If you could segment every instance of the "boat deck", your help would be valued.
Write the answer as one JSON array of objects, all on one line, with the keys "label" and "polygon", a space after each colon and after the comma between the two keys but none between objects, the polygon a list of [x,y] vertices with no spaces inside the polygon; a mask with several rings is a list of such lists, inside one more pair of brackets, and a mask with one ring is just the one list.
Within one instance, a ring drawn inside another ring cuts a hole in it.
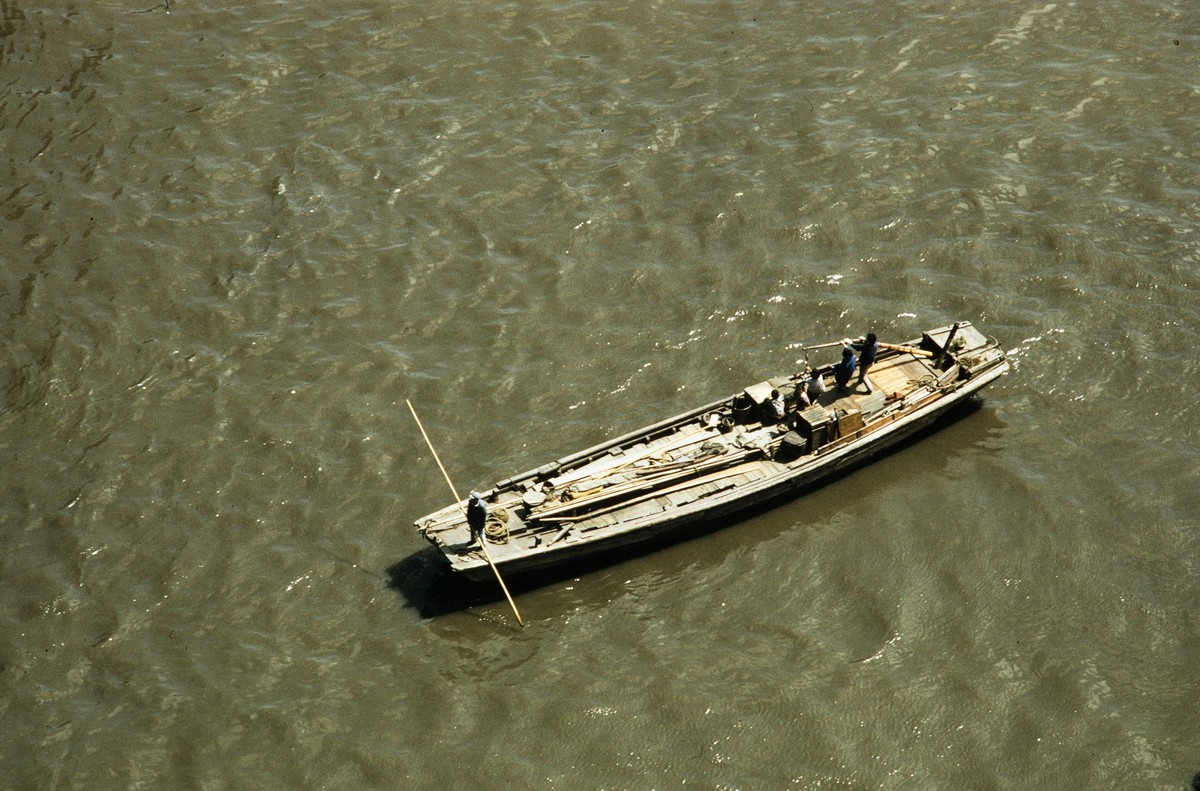
[{"label": "boat deck", "polygon": [[886,395],[903,394],[912,388],[916,383],[933,377],[935,372],[931,365],[923,358],[917,358],[907,355],[901,356],[879,359],[869,370],[867,378],[874,386],[875,390],[882,392]]},{"label": "boat deck", "polygon": [[[752,419],[723,430],[698,418],[653,437],[606,450],[559,473],[497,495],[495,504],[503,514],[504,542],[492,544],[491,553],[496,560],[561,544],[568,545],[619,530],[622,525],[694,504],[732,490],[742,489],[787,470],[785,465],[774,460],[773,452],[789,428],[787,423]],[[831,415],[853,416],[852,426],[861,430],[892,401],[933,380],[933,369],[923,358],[895,353],[876,362],[863,383],[841,392],[826,374],[828,390],[816,402]],[[779,377],[745,388],[744,395],[759,401],[775,389],[788,394],[788,410],[791,415],[795,406],[791,397],[798,381],[797,377]],[[446,513],[444,545],[461,542],[464,548],[469,536],[457,513]]]},{"label": "boat deck", "polygon": [[[793,394],[802,376],[778,377],[754,384],[737,394],[500,482],[488,495],[488,553],[496,564],[524,568],[546,564],[549,556],[577,554],[573,548],[636,541],[636,535],[705,514],[724,513],[793,489],[892,441],[961,397],[955,393],[985,369],[988,376],[963,391],[969,394],[1008,369],[1002,350],[965,323],[968,355],[952,356],[942,365],[931,352],[949,342],[951,327],[933,331],[906,346],[890,346],[869,370],[864,383],[839,391],[833,383],[830,365],[820,368],[829,389],[811,407],[797,412]],[[442,550],[454,568],[476,578],[488,572],[481,548],[471,538],[460,503],[442,509],[416,522],[423,535]],[[787,415],[780,422],[764,417],[772,389],[786,396]]]}]

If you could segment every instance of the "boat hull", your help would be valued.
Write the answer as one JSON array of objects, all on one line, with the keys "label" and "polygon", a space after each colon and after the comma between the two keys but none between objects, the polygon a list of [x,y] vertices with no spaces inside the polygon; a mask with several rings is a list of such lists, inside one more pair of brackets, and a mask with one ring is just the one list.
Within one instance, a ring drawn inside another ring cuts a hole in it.
[{"label": "boat hull", "polygon": [[[892,352],[865,395],[832,393],[817,407],[805,413],[796,408],[783,423],[744,421],[731,429],[713,424],[713,416],[736,415],[740,402],[785,384],[782,377],[505,480],[486,493],[496,513],[504,512],[504,543],[488,541],[488,555],[502,575],[530,574],[619,552],[650,542],[675,540],[793,498],[869,461],[925,430],[1010,370],[1000,346],[964,323],[931,331],[906,345],[912,352]],[[416,522],[421,533],[445,554],[453,570],[474,581],[492,578],[494,573],[457,510],[461,504],[442,509]],[[792,458],[783,457],[785,438],[794,442],[805,432],[807,444]],[[961,333],[958,349],[949,348],[957,333]]]}]

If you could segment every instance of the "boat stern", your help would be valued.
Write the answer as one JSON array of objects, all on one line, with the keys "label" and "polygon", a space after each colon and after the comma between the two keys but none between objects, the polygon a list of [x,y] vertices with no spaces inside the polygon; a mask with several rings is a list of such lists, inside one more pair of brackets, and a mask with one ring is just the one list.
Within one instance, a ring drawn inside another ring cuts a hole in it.
[{"label": "boat stern", "polygon": [[416,520],[413,524],[418,533],[441,553],[449,563],[453,571],[475,580],[487,579],[489,568],[478,541],[472,543],[470,530],[464,515],[466,505],[465,501],[444,508]]},{"label": "boat stern", "polygon": [[921,346],[935,353],[935,366],[939,363],[943,370],[954,369],[961,370],[961,379],[971,379],[985,373],[990,374],[989,379],[1001,375],[1010,369],[1006,354],[997,341],[986,336],[969,322],[964,321],[924,333]]}]

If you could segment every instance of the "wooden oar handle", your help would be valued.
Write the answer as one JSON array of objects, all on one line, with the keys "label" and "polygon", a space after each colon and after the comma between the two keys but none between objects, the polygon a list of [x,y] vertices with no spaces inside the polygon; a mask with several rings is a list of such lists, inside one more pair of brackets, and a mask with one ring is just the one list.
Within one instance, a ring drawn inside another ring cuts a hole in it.
[{"label": "wooden oar handle", "polygon": [[[903,345],[878,342],[877,344],[880,348],[909,353],[919,356],[928,357],[934,357],[933,353],[919,348]],[[844,341],[836,341],[812,346],[804,347],[805,350],[813,350],[836,347],[844,345]],[[860,338],[853,342],[861,342]]]},{"label": "wooden oar handle", "polygon": [[933,356],[932,352],[914,347],[890,343],[878,342],[879,347],[885,349],[913,354],[918,356],[929,357]]}]

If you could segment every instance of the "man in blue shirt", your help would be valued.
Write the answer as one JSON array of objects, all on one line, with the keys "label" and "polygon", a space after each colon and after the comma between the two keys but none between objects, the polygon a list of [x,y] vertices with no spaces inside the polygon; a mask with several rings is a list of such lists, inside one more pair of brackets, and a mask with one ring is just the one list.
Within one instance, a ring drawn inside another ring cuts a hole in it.
[{"label": "man in blue shirt", "polygon": [[837,385],[840,390],[847,390],[849,382],[854,373],[856,366],[856,360],[853,347],[849,345],[843,346],[842,360],[833,367],[833,372]]}]

